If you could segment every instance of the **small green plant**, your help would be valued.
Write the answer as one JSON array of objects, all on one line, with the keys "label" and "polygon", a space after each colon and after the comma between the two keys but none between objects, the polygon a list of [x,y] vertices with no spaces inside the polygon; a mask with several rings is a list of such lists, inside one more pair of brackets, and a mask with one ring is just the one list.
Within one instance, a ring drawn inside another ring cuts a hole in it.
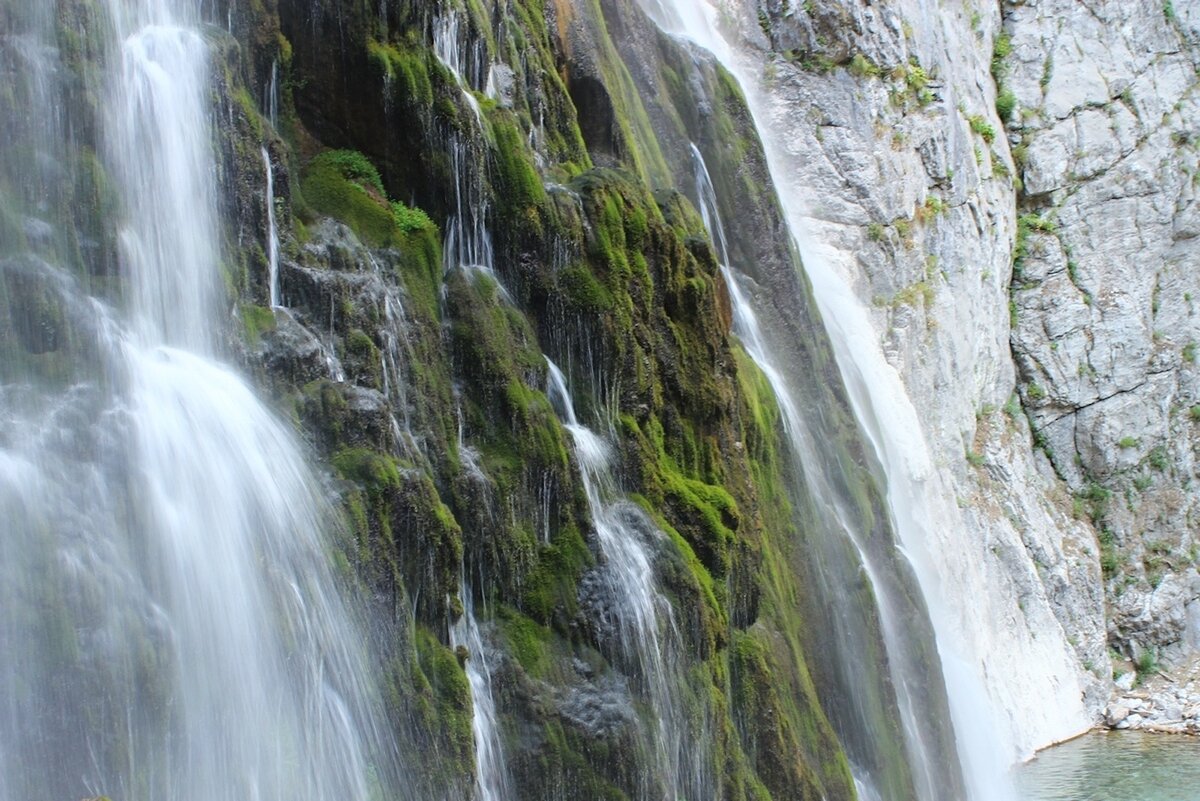
[{"label": "small green plant", "polygon": [[981,467],[984,465],[985,461],[984,455],[968,448],[965,453],[966,460],[972,467]]},{"label": "small green plant", "polygon": [[924,68],[919,65],[914,58],[910,60],[910,64],[904,74],[904,80],[909,89],[918,93],[926,88],[930,78]]},{"label": "small green plant", "polygon": [[365,190],[373,189],[381,195],[384,191],[382,180],[376,167],[360,152],[348,150],[337,150],[324,153],[321,157],[332,167],[338,171],[344,178],[358,185]]},{"label": "small green plant", "polygon": [[1103,576],[1107,579],[1114,577],[1120,565],[1120,560],[1116,549],[1115,538],[1110,528],[1102,526],[1098,533],[1097,538],[1100,549],[1100,562]]},{"label": "small green plant", "polygon": [[1189,342],[1182,350],[1182,357],[1185,362],[1190,363],[1194,363],[1196,359],[1197,343],[1193,342]]},{"label": "small green plant", "polygon": [[1003,408],[1004,413],[1010,418],[1015,420],[1021,412],[1020,400],[1018,394],[1013,393],[1005,404]]},{"label": "small green plant", "polygon": [[1002,178],[1007,178],[1011,176],[1011,172],[1006,163],[995,150],[992,150],[990,159],[993,175]]},{"label": "small green plant", "polygon": [[1118,447],[1122,449],[1130,449],[1135,448],[1140,444],[1140,440],[1137,437],[1127,436],[1118,441]]},{"label": "small green plant", "polygon": [[420,231],[433,226],[432,221],[424,211],[418,208],[410,207],[399,201],[393,201],[391,205],[393,216],[397,226],[404,232],[409,233]]},{"label": "small green plant", "polygon": [[1051,219],[1031,212],[1021,215],[1017,221],[1017,228],[1013,255],[1014,265],[1018,267],[1028,253],[1028,240],[1030,233],[1034,231],[1052,234],[1057,233],[1057,224]]},{"label": "small green plant", "polygon": [[1008,89],[1003,89],[997,94],[996,105],[996,110],[999,117],[1002,122],[1007,122],[1011,119],[1016,107],[1016,98],[1013,92]]},{"label": "small green plant", "polygon": [[1144,649],[1137,658],[1135,663],[1139,676],[1139,682],[1142,675],[1148,675],[1158,671],[1159,667],[1155,651],[1151,649]]},{"label": "small green plant", "polygon": [[1052,219],[1033,213],[1022,214],[1017,223],[1025,226],[1030,230],[1035,230],[1040,232],[1053,234],[1058,231],[1057,223]]},{"label": "small green plant", "polygon": [[884,226],[875,220],[867,225],[867,236],[871,241],[880,242],[884,237]]},{"label": "small green plant", "polygon": [[1192,421],[1200,421],[1200,403],[1189,408],[1189,416]]},{"label": "small green plant", "polygon": [[1148,457],[1149,464],[1157,471],[1162,472],[1166,470],[1168,465],[1167,453],[1164,446],[1158,445],[1149,452]]},{"label": "small green plant", "polygon": [[1012,45],[1011,36],[1007,33],[1002,32],[997,37],[994,44],[993,58],[1003,59],[1010,55],[1012,51]]},{"label": "small green plant", "polygon": [[994,78],[998,84],[1002,83],[1007,73],[1007,66],[1003,61],[1012,53],[1012,41],[1010,35],[1006,33],[1000,33],[996,38],[993,47],[993,57],[991,63],[991,70]]},{"label": "small green plant", "polygon": [[1040,400],[1046,398],[1047,396],[1046,390],[1034,381],[1027,386],[1026,392],[1030,399],[1035,400]]},{"label": "small green plant", "polygon": [[1053,54],[1048,54],[1045,59],[1043,65],[1043,71],[1038,84],[1044,89],[1048,86],[1053,74]]},{"label": "small green plant", "polygon": [[1152,485],[1152,476],[1143,474],[1135,477],[1132,481],[1134,488],[1140,492],[1144,492]]},{"label": "small green plant", "polygon": [[1172,0],[1165,0],[1163,4],[1163,11],[1164,15],[1168,21],[1174,22],[1176,18],[1176,14],[1174,9]]},{"label": "small green plant", "polygon": [[970,115],[968,119],[971,130],[982,137],[986,143],[990,144],[994,141],[996,133],[994,127],[988,123],[986,119],[981,115]]},{"label": "small green plant", "polygon": [[[1079,499],[1086,503],[1086,510],[1089,517],[1094,521],[1098,521],[1102,519],[1107,511],[1112,495],[1111,491],[1095,482],[1090,482],[1078,496]],[[1111,538],[1111,531],[1106,535]],[[1101,545],[1105,544],[1102,536]]]},{"label": "small green plant", "polygon": [[849,72],[857,77],[878,77],[882,72],[879,66],[873,62],[863,54],[857,53],[851,60],[847,68]]}]

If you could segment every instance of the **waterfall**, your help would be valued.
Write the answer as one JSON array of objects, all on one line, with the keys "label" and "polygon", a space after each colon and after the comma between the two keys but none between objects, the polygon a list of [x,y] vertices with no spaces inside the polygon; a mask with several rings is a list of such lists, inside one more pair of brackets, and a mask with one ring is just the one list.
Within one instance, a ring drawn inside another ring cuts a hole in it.
[{"label": "waterfall", "polygon": [[662,537],[640,509],[620,496],[611,470],[609,442],[578,421],[564,374],[549,358],[547,395],[555,406],[573,440],[591,516],[603,557],[605,576],[618,624],[621,656],[633,669],[637,680],[642,682],[654,718],[651,739],[653,781],[644,789],[644,796],[674,800],[704,797],[712,792],[711,777],[707,775],[707,731],[686,720],[680,706],[679,639],[670,605],[658,589],[648,537]]},{"label": "waterfall", "polygon": [[263,145],[262,154],[265,171],[265,178],[266,190],[265,201],[268,223],[267,244],[269,293],[269,303],[271,308],[276,308],[282,305],[280,297],[278,272],[279,268],[279,256],[280,242],[276,223],[274,181],[273,168],[267,148]]},{"label": "waterfall", "polygon": [[[986,694],[986,679],[980,672],[982,653],[957,653],[966,633],[953,628],[926,539],[949,521],[937,516],[929,499],[930,489],[914,476],[914,467],[927,452],[916,413],[895,371],[888,367],[877,345],[864,335],[872,329],[863,309],[824,258],[821,244],[803,236],[803,203],[797,193],[787,191],[775,180],[780,201],[800,251],[856,415],[887,478],[889,510],[904,560],[916,576],[934,632],[963,776],[972,801],[988,801],[1013,798],[1007,767],[1016,755],[1004,729],[996,725],[996,715]],[[647,11],[663,28],[686,37],[709,50],[739,80],[761,136],[772,175],[779,175],[785,129],[767,124],[766,101],[760,81],[761,65],[732,45],[721,31],[719,10],[704,0],[678,0],[664,8],[648,2]],[[909,731],[908,745],[918,784],[922,784],[920,761],[928,757]],[[901,680],[896,688],[904,717],[911,717],[904,699],[908,680],[921,681],[921,676]],[[927,783],[922,797],[937,797],[938,789]],[[885,615],[881,614],[885,637],[889,627]],[[881,598],[880,613],[888,602]]]},{"label": "waterfall", "polygon": [[[404,797],[400,769],[359,627],[330,571],[325,536],[337,520],[292,435],[221,360],[216,344],[222,296],[208,47],[192,2],[109,0],[110,59],[99,125],[102,157],[123,207],[118,252],[125,299],[119,310],[87,289],[49,253],[26,252],[0,260],[0,275],[37,285],[76,335],[39,344],[62,351],[65,390],[34,369],[0,383],[0,626],[0,798],[75,797],[86,795],[214,801],[276,801]],[[52,120],[32,137],[5,119],[4,129],[61,161],[78,145]],[[60,104],[57,64],[43,74],[32,64],[18,81],[44,93],[38,108]],[[35,17],[27,38],[50,42],[53,25]],[[40,224],[66,229],[73,220],[46,206]]]}]

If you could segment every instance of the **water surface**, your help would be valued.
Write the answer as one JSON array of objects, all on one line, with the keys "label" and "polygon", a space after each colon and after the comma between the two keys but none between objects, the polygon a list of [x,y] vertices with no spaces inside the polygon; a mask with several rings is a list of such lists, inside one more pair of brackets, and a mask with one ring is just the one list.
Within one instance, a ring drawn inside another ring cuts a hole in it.
[{"label": "water surface", "polygon": [[1097,732],[1041,752],[1038,757],[1019,770],[1017,780],[1020,798],[1030,801],[1195,801],[1200,798],[1200,739],[1182,735],[1158,735],[1133,732]]}]

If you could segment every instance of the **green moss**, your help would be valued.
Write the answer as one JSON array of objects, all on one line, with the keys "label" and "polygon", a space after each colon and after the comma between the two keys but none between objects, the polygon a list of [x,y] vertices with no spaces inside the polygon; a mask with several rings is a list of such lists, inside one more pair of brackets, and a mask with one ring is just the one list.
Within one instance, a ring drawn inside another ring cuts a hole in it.
[{"label": "green moss", "polygon": [[378,173],[372,168],[373,175],[363,176],[361,172],[345,169],[358,163],[361,155],[343,151],[331,151],[317,156],[307,167],[302,184],[305,199],[315,211],[332,217],[348,225],[367,243],[374,246],[387,246],[394,242],[398,233],[395,218],[385,196],[377,185]]},{"label": "green moss", "polygon": [[604,285],[599,282],[587,267],[576,265],[565,269],[558,274],[558,283],[568,304],[578,311],[597,314],[610,310],[614,302],[612,294]]},{"label": "green moss", "polygon": [[335,454],[332,459],[333,466],[342,477],[372,489],[392,488],[399,487],[401,480],[397,462],[393,459],[377,452],[363,448],[350,448]]},{"label": "green moss", "polygon": [[302,183],[304,198],[314,210],[344,222],[367,244],[378,247],[396,247],[400,252],[400,265],[406,276],[413,280],[415,294],[430,308],[437,306],[431,297],[440,262],[440,244],[436,227],[425,212],[397,201],[388,201],[380,174],[367,158],[357,151],[335,150],[318,154],[307,166]]},{"label": "green moss", "polygon": [[383,78],[386,89],[411,106],[429,108],[433,103],[433,85],[430,75],[429,51],[410,41],[385,43],[372,39],[367,42],[367,53],[370,61]]},{"label": "green moss", "polygon": [[543,678],[553,665],[551,652],[553,636],[551,629],[534,621],[509,607],[501,607],[498,618],[508,653],[511,654],[527,675],[533,678]]},{"label": "green moss", "polygon": [[542,230],[541,207],[546,203],[546,195],[541,178],[531,159],[525,144],[525,139],[506,113],[497,112],[491,116],[491,125],[495,146],[493,153],[493,186],[496,193],[499,214],[510,225],[519,226],[527,235],[538,235]]},{"label": "green moss", "polygon": [[241,304],[240,309],[240,315],[246,340],[251,346],[257,346],[261,341],[263,334],[273,332],[276,327],[274,312],[268,308],[251,304]]},{"label": "green moss", "polygon": [[534,619],[548,624],[555,620],[560,627],[569,626],[578,609],[578,583],[587,569],[594,564],[593,556],[577,529],[566,528],[555,537],[553,543],[538,548],[538,564],[529,572],[521,599],[521,607]]},{"label": "green moss", "polygon": [[423,713],[429,727],[428,731],[443,751],[442,756],[463,764],[470,764],[473,752],[472,713],[470,686],[466,675],[455,654],[423,626],[418,626],[415,634],[418,707]]},{"label": "green moss", "polygon": [[264,133],[263,120],[260,114],[256,103],[244,86],[239,86],[231,95],[240,110],[242,115],[256,137],[260,141],[264,139]]},{"label": "green moss", "polygon": [[[795,756],[806,751],[801,740],[818,741],[823,719],[818,710],[789,709],[778,678],[782,672],[775,662],[774,650],[761,628],[735,634],[730,656],[731,704],[736,724],[757,772],[774,796],[814,800],[824,798],[823,785],[846,786],[852,784],[848,762],[835,747],[826,749],[817,760],[818,771],[808,771]],[[775,725],[763,725],[769,721]]]}]

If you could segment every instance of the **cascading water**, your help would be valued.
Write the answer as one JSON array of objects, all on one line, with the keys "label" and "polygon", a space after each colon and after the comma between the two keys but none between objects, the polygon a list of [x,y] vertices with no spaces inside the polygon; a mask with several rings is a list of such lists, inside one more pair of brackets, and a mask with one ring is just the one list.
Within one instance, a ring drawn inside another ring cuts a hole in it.
[{"label": "cascading water", "polygon": [[708,771],[708,727],[687,720],[680,706],[683,681],[678,672],[679,639],[670,605],[659,591],[647,537],[660,536],[640,509],[620,496],[611,472],[609,445],[604,439],[578,421],[564,375],[548,358],[548,395],[573,439],[589,509],[605,563],[605,570],[619,631],[621,656],[633,669],[636,679],[642,683],[654,717],[652,739],[653,776],[648,776],[643,798],[658,797],[671,800],[701,798],[712,792],[712,781]]},{"label": "cascading water", "polygon": [[[978,672],[979,656],[970,661],[955,653],[950,644],[958,641],[950,625],[924,541],[936,523],[923,500],[927,492],[912,479],[910,450],[925,453],[924,443],[909,439],[921,430],[910,403],[893,371],[887,367],[876,345],[848,332],[871,330],[857,302],[831,269],[821,269],[820,249],[814,242],[801,240],[799,244],[821,313],[828,322],[830,338],[857,416],[888,478],[888,506],[906,562],[911,563],[927,607],[937,643],[963,776],[969,797],[977,801],[1012,798],[1006,765],[1015,755],[1002,729],[993,725],[993,713],[984,690],[985,679]],[[758,77],[763,74],[762,66],[730,44],[720,31],[720,10],[704,0],[678,0],[666,6],[652,5],[646,9],[664,29],[684,36],[711,51],[741,84],[763,140],[764,149],[773,173],[779,168],[782,131],[776,126],[764,126],[766,104]],[[795,237],[803,231],[800,199],[781,190],[779,198]],[[903,713],[905,686],[897,686]],[[927,786],[926,793],[937,793],[940,788]],[[910,732],[910,756],[914,756]],[[919,766],[915,778],[920,782]]]},{"label": "cascading water", "polygon": [[[214,801],[402,797],[405,790],[360,632],[330,573],[322,534],[336,521],[293,438],[235,374],[216,360],[220,241],[212,151],[208,49],[196,2],[110,0],[107,7],[110,57],[100,148],[124,210],[118,252],[126,300],[122,314],[88,294],[69,270],[79,267],[37,241],[0,260],[4,285],[37,286],[74,335],[54,340],[61,363],[50,376],[35,359],[24,372],[4,369],[0,401],[0,599],[0,798],[111,796]],[[56,120],[36,131],[3,122],[14,143],[55,167],[32,180],[58,176],[76,147]],[[51,59],[45,70],[27,60],[17,79],[47,109],[62,103],[61,66]],[[5,41],[51,42],[53,15],[19,14],[27,28]],[[29,224],[65,232],[74,221],[33,205]],[[5,186],[25,177],[5,158]]]}]

